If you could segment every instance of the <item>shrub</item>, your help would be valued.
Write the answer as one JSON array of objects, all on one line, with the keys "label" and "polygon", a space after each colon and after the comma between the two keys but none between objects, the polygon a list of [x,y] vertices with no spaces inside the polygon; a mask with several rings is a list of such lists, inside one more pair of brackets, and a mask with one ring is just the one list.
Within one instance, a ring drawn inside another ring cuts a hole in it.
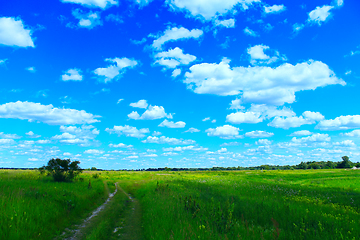
[{"label": "shrub", "polygon": [[39,168],[40,172],[42,172],[47,171],[49,175],[51,175],[56,182],[69,182],[73,180],[76,176],[82,172],[82,169],[77,165],[81,162],[77,161],[73,161],[72,163],[70,159],[65,159],[63,160],[58,158],[54,159],[53,157],[47,164],[47,166],[44,165],[43,167]]}]

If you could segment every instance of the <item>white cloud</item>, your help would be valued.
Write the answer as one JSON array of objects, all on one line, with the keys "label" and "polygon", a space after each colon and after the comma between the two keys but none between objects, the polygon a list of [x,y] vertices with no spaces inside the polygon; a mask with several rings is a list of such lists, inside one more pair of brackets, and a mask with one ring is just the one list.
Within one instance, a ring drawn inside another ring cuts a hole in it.
[{"label": "white cloud", "polygon": [[94,72],[95,74],[99,76],[101,80],[105,83],[112,81],[114,79],[116,80],[120,78],[127,68],[131,68],[135,67],[138,63],[136,60],[132,60],[125,57],[121,58],[115,58],[111,59],[109,58],[105,59],[105,61],[115,63],[114,65],[111,65],[105,68],[97,68]]},{"label": "white cloud", "polygon": [[296,33],[303,29],[305,26],[304,24],[295,23],[294,25],[293,23],[293,32]]},{"label": "white cloud", "polygon": [[[81,10],[80,9],[76,9],[72,11],[72,13],[75,18],[79,20],[78,24],[77,26],[81,28],[86,28],[91,29],[97,26],[102,25],[101,17],[99,12],[93,12],[91,11],[87,13],[85,13]],[[65,26],[72,28],[76,28],[76,27],[73,23],[69,23]]]},{"label": "white cloud", "polygon": [[[35,73],[36,71],[35,67],[29,67],[25,68],[25,69],[30,72]],[[1,63],[0,62],[0,64],[1,64]]]},{"label": "white cloud", "polygon": [[121,143],[117,144],[109,144],[109,147],[120,148],[131,148],[134,146],[132,145],[128,145]]},{"label": "white cloud", "polygon": [[346,116],[341,116],[331,120],[322,120],[315,128],[323,130],[345,130],[355,128],[359,128],[360,126],[360,115],[348,115]]},{"label": "white cloud", "polygon": [[147,6],[149,3],[153,1],[154,0],[133,0],[141,7]]},{"label": "white cloud", "polygon": [[97,137],[96,136],[101,132],[97,129],[93,127],[95,126],[89,125],[84,125],[80,127],[72,126],[61,126],[59,131],[64,132],[60,135],[56,135],[52,137],[53,138],[51,139],[58,140],[62,143],[69,144],[78,144],[81,146],[88,146],[97,141],[93,140]]},{"label": "white cloud", "polygon": [[309,131],[307,130],[299,130],[301,131],[297,131],[291,134],[290,136],[307,136],[313,134]]},{"label": "white cloud", "polygon": [[28,131],[30,132],[25,133],[28,137],[33,138],[38,138],[42,136],[40,135],[35,134],[31,131]]},{"label": "white cloud", "polygon": [[326,21],[326,19],[331,15],[330,10],[334,8],[333,6],[329,6],[325,5],[321,7],[317,6],[315,10],[314,10],[309,13],[309,17],[307,21],[311,23],[316,23],[320,26],[322,22]]},{"label": "white cloud", "polygon": [[176,48],[168,50],[168,51],[158,53],[154,56],[156,60],[155,63],[170,68],[175,68],[180,65],[187,65],[192,62],[196,60],[196,56],[195,56],[188,54],[184,54],[182,49],[181,49],[177,47]]},{"label": "white cloud", "polygon": [[1,138],[12,139],[19,139],[22,137],[17,135],[18,134],[5,134],[2,132],[0,132],[0,136]]},{"label": "white cloud", "polygon": [[113,5],[118,5],[118,2],[115,0],[61,0],[62,2],[67,3],[72,3],[84,5],[86,7],[98,8],[105,9],[112,6]]},{"label": "white cloud", "polygon": [[105,153],[103,152],[105,151],[95,149],[89,149],[83,152],[86,154],[95,154],[96,155]]},{"label": "white cloud", "polygon": [[189,150],[196,151],[206,151],[209,149],[207,148],[202,147],[198,147],[191,145],[190,146],[186,146],[182,147],[179,146],[174,148],[171,147],[167,148],[163,148],[163,151],[170,152],[177,152]]},{"label": "white cloud", "polygon": [[131,113],[127,115],[130,119],[132,119],[136,120],[140,119],[140,116],[137,111],[132,111]]},{"label": "white cloud", "polygon": [[116,23],[122,23],[124,22],[121,15],[117,14],[111,14],[107,15],[105,19],[108,21],[112,21]]},{"label": "white cloud", "polygon": [[120,99],[117,101],[117,105],[118,104],[125,99]]},{"label": "white cloud", "polygon": [[356,144],[351,140],[345,140],[341,142],[335,142],[332,144],[336,146],[349,147],[356,147]]},{"label": "white cloud", "polygon": [[0,44],[9,46],[26,47],[35,47],[34,43],[31,37],[32,32],[28,29],[26,29],[21,19],[17,18],[17,19],[10,17],[1,17],[0,20]]},{"label": "white cloud", "polygon": [[120,137],[120,135],[124,135],[128,137],[132,137],[141,138],[145,137],[145,134],[150,132],[148,128],[136,129],[138,128],[126,125],[124,126],[115,126],[111,129],[107,128],[104,130],[111,134],[114,133],[118,134]]},{"label": "white cloud", "polygon": [[[283,61],[287,60],[285,56],[280,56],[279,52],[277,51],[271,50],[270,47],[269,47],[265,45],[256,45],[252,47],[248,47],[247,52],[250,56],[250,63],[253,65],[267,65],[276,62],[280,60],[284,60]],[[265,54],[264,51],[264,50],[268,50],[266,51],[272,53],[273,56],[271,57]]]},{"label": "white cloud", "polygon": [[236,100],[232,100],[230,104],[230,108],[228,109],[233,110],[240,110],[245,108],[242,106],[241,105],[241,100],[239,99],[234,99]]},{"label": "white cloud", "polygon": [[30,122],[37,121],[52,125],[60,125],[83,124],[87,124],[96,122],[100,122],[95,118],[99,118],[100,116],[95,115],[88,113],[83,110],[78,110],[62,108],[54,108],[53,105],[43,105],[39,103],[16,101],[18,102],[12,102],[0,105],[0,118],[5,118],[26,119]]},{"label": "white cloud", "polygon": [[233,18],[225,20],[219,21],[221,20],[216,19],[214,23],[215,26],[219,26],[227,28],[234,28],[235,26],[235,19],[231,19]]},{"label": "white cloud", "polygon": [[137,108],[142,108],[146,109],[148,106],[147,100],[139,100],[138,102],[134,103],[130,103],[130,106]]},{"label": "white cloud", "polygon": [[268,139],[260,139],[254,143],[257,145],[269,145],[273,142],[268,140]]},{"label": "white cloud", "polygon": [[210,117],[207,117],[202,120],[202,121],[206,121],[210,120]]},{"label": "white cloud", "polygon": [[224,15],[231,11],[235,6],[240,5],[243,10],[247,10],[253,3],[260,2],[260,0],[230,0],[226,1],[216,0],[209,0],[205,1],[199,0],[167,0],[167,4],[174,10],[183,11],[187,12],[191,16],[196,18],[200,18],[204,20],[210,20],[215,17]]},{"label": "white cloud", "polygon": [[161,127],[176,128],[184,128],[186,124],[186,123],[182,121],[179,121],[175,123],[171,121],[168,121],[166,118],[165,120],[157,126]]},{"label": "white cloud", "polygon": [[158,136],[163,134],[162,133],[158,131],[154,131],[152,135],[154,136]]},{"label": "white cloud", "polygon": [[7,59],[0,59],[0,66],[6,63]]},{"label": "white cloud", "polygon": [[328,134],[321,134],[317,133],[310,136],[301,138],[299,138],[293,137],[291,141],[295,143],[305,143],[322,142],[329,142],[331,139]]},{"label": "white cloud", "polygon": [[226,122],[229,122],[234,124],[247,123],[258,123],[263,121],[259,112],[235,112],[237,113],[232,113],[226,116]]},{"label": "white cloud", "polygon": [[144,120],[152,120],[156,119],[167,118],[172,119],[172,114],[167,114],[162,106],[152,106],[150,105],[148,109],[143,113],[139,119]]},{"label": "white cloud", "polygon": [[74,68],[75,69],[70,69],[65,72],[66,73],[62,75],[62,80],[65,81],[73,80],[74,81],[82,81],[83,77],[81,74],[81,70]]},{"label": "white cloud", "polygon": [[211,120],[211,123],[216,123],[216,119],[212,119],[214,120]]},{"label": "white cloud", "polygon": [[306,124],[313,124],[324,119],[324,116],[317,112],[314,112],[306,111],[301,115],[303,116],[297,117],[298,116],[284,118],[282,117],[275,117],[272,122],[271,122],[267,125],[270,126],[278,128],[288,129],[294,127],[299,127]]},{"label": "white cloud", "polygon": [[178,27],[173,27],[172,29],[168,28],[168,29],[164,31],[163,35],[162,35],[153,41],[152,47],[157,50],[161,50],[163,44],[164,44],[169,41],[177,41],[175,40],[194,38],[196,39],[200,37],[203,33],[203,31],[198,29],[194,29],[190,31],[187,29],[183,27],[177,28]]},{"label": "white cloud", "polygon": [[206,132],[208,136],[215,136],[219,137],[223,139],[230,139],[241,138],[241,136],[239,134],[240,129],[232,126],[230,125],[225,125],[223,126],[217,127],[216,129],[210,128],[205,131]]},{"label": "white cloud", "polygon": [[12,139],[0,139],[0,145],[12,144],[17,143]]},{"label": "white cloud", "polygon": [[245,133],[246,138],[247,137],[254,138],[264,138],[273,136],[274,134],[270,132],[262,131],[256,130],[258,131],[253,131]]},{"label": "white cloud", "polygon": [[336,77],[333,71],[325,64],[319,61],[312,61],[312,60],[294,65],[286,63],[274,68],[266,66],[230,67],[228,59],[224,59],[219,64],[213,63],[206,63],[196,64],[190,67],[190,71],[185,73],[185,78],[183,81],[193,92],[200,94],[212,94],[224,96],[242,94],[241,99],[242,102],[263,103],[274,105],[281,105],[285,103],[291,103],[295,101],[295,92],[306,90],[313,90],[319,87],[336,84],[346,85],[344,81]]},{"label": "white cloud", "polygon": [[159,137],[153,136],[148,136],[147,139],[142,141],[144,143],[151,143],[164,144],[181,145],[188,145],[193,144],[196,142],[193,140],[186,140],[174,138],[171,138],[163,136]]},{"label": "white cloud", "polygon": [[347,133],[343,133],[342,135],[350,137],[360,137],[360,130],[354,130],[352,131]]},{"label": "white cloud", "polygon": [[279,13],[286,10],[286,7],[283,5],[275,5],[271,6],[268,6],[270,7],[264,6],[264,12],[268,14],[271,13]]},{"label": "white cloud", "polygon": [[175,69],[174,71],[173,69],[172,76],[174,78],[175,78],[181,74],[181,69]]},{"label": "white cloud", "polygon": [[258,33],[253,30],[252,30],[248,27],[247,27],[243,30],[245,34],[253,37],[258,37],[259,36]]},{"label": "white cloud", "polygon": [[193,127],[190,128],[184,132],[196,133],[194,132],[200,132],[200,130],[195,128],[191,128]]},{"label": "white cloud", "polygon": [[343,0],[333,0],[335,6],[336,5],[338,7],[339,7],[343,6],[343,2],[344,4]]}]

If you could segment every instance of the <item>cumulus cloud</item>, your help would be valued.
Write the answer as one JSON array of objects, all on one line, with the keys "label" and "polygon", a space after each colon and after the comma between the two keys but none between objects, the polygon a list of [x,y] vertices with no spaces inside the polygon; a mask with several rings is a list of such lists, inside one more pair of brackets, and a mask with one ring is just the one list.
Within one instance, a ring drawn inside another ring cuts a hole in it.
[{"label": "cumulus cloud", "polygon": [[140,116],[136,111],[134,111],[127,116],[130,118],[136,120],[153,120],[157,119],[166,118],[172,119],[172,114],[166,114],[165,109],[161,106],[154,106],[150,105],[148,109]]},{"label": "cumulus cloud", "polygon": [[268,106],[264,104],[252,104],[250,108],[245,112],[238,112],[227,115],[226,120],[226,121],[234,124],[249,123],[257,123],[261,122],[266,119],[269,119],[275,117],[291,117],[295,115],[295,114],[292,110],[285,107],[281,108],[281,109],[277,107],[273,106]]},{"label": "cumulus cloud", "polygon": [[89,149],[83,152],[86,154],[93,154],[97,155],[105,153],[104,152],[104,151],[96,149]]},{"label": "cumulus cloud", "polygon": [[291,134],[290,136],[307,136],[312,134],[313,133],[307,130],[299,130],[301,131],[297,131]]},{"label": "cumulus cloud", "polygon": [[305,26],[304,24],[295,23],[294,25],[293,23],[293,32],[296,33],[303,29]]},{"label": "cumulus cloud", "polygon": [[344,81],[336,77],[333,71],[325,64],[319,61],[312,61],[312,60],[294,65],[286,63],[274,68],[266,66],[230,67],[229,60],[225,58],[219,64],[213,63],[206,63],[196,64],[190,67],[190,71],[185,73],[185,78],[183,81],[189,89],[199,94],[213,94],[222,96],[237,95],[243,94],[240,98],[242,102],[263,103],[274,105],[282,105],[285,103],[291,103],[295,101],[295,93],[298,91],[309,90],[313,90],[319,87],[336,84],[345,85]]},{"label": "cumulus cloud", "polygon": [[333,145],[337,146],[346,147],[356,147],[356,144],[351,140],[343,140],[345,141],[338,142],[334,142]]},{"label": "cumulus cloud", "polygon": [[116,63],[105,68],[97,68],[94,72],[95,74],[99,76],[100,80],[101,81],[105,83],[112,81],[114,79],[116,80],[120,78],[125,72],[127,68],[133,68],[139,63],[135,60],[132,60],[125,57],[121,58],[112,58],[114,59],[109,58],[105,59],[106,62]]},{"label": "cumulus cloud", "polygon": [[12,139],[19,139],[22,137],[17,135],[18,134],[6,134],[2,132],[0,132],[0,136],[1,138]]},{"label": "cumulus cloud", "polygon": [[305,143],[322,142],[329,142],[331,139],[328,134],[321,134],[317,133],[310,136],[301,138],[299,138],[293,137],[291,141],[295,143]]},{"label": "cumulus cloud", "polygon": [[313,124],[324,119],[323,115],[317,112],[314,112],[306,111],[301,115],[303,116],[297,117],[298,116],[284,118],[282,117],[275,117],[272,122],[271,122],[267,125],[270,126],[278,128],[288,129],[294,127],[299,127],[306,124]]},{"label": "cumulus cloud", "polygon": [[315,128],[322,130],[346,130],[360,127],[360,115],[349,115],[345,116],[341,116],[334,119],[328,120],[322,120]]},{"label": "cumulus cloud", "polygon": [[330,10],[334,8],[333,6],[329,6],[325,5],[321,7],[317,6],[315,10],[312,10],[309,14],[308,13],[309,17],[307,21],[310,23],[318,24],[319,26],[331,15]]},{"label": "cumulus cloud", "polygon": [[236,100],[232,100],[230,104],[230,108],[228,109],[233,110],[239,110],[244,109],[244,106],[241,106],[241,100],[239,99],[234,99]]},{"label": "cumulus cloud", "polygon": [[247,10],[253,3],[260,2],[260,0],[231,0],[227,1],[215,0],[209,0],[205,1],[199,0],[168,0],[167,3],[171,8],[177,11],[184,11],[191,16],[197,18],[204,20],[210,20],[215,17],[224,15],[230,12],[234,7],[239,5],[243,10]]},{"label": "cumulus cloud", "polygon": [[228,28],[234,28],[235,26],[235,19],[231,18],[232,19],[221,20],[221,21],[217,19],[214,21],[214,25],[217,26]]},{"label": "cumulus cloud", "polygon": [[134,146],[132,145],[128,145],[121,143],[117,144],[109,144],[109,147],[118,148],[131,148]]},{"label": "cumulus cloud", "polygon": [[78,110],[62,108],[56,108],[51,105],[43,105],[39,103],[16,101],[18,102],[12,102],[0,105],[0,118],[26,119],[30,122],[36,121],[41,122],[52,125],[63,125],[84,124],[88,124],[100,121],[95,118],[99,118],[100,116],[95,115],[88,113],[83,110]]},{"label": "cumulus cloud", "polygon": [[32,31],[26,28],[20,18],[6,17],[1,17],[0,20],[0,44],[8,46],[17,47],[35,47],[34,43],[31,37]]},{"label": "cumulus cloud", "polygon": [[[87,13],[85,13],[81,10],[80,9],[76,9],[72,11],[73,16],[77,19],[79,20],[77,27],[78,25],[78,27],[91,29],[99,25],[102,25],[101,17],[99,12],[93,12],[91,11]],[[72,23],[68,23],[70,24],[67,24],[67,27],[73,28],[75,27]]]},{"label": "cumulus cloud", "polygon": [[25,133],[28,137],[33,138],[38,138],[42,136],[40,135],[38,135],[31,131],[30,131],[26,133]]},{"label": "cumulus cloud", "polygon": [[186,140],[174,138],[171,138],[163,136],[159,137],[153,136],[148,136],[147,139],[142,141],[144,143],[151,143],[164,144],[181,145],[187,145],[194,144],[195,142],[195,141],[190,139]]},{"label": "cumulus cloud", "polygon": [[245,133],[246,138],[247,137],[254,138],[264,138],[273,136],[274,134],[270,132],[262,131],[256,130],[258,131],[253,131]]},{"label": "cumulus cloud", "polygon": [[175,123],[171,121],[168,121],[166,118],[165,120],[157,126],[161,127],[176,128],[184,128],[186,124],[185,122],[181,121],[175,122]]},{"label": "cumulus cloud", "polygon": [[136,127],[128,126],[130,125],[127,125],[123,126],[115,126],[111,129],[107,128],[104,130],[111,134],[114,133],[118,134],[120,137],[120,135],[124,135],[128,137],[131,137],[142,138],[146,136],[145,134],[150,132],[148,128],[137,129]]},{"label": "cumulus cloud", "polygon": [[350,137],[360,137],[360,130],[354,130],[352,131],[347,133],[343,133],[342,135]]},{"label": "cumulus cloud", "polygon": [[253,30],[252,30],[248,27],[247,27],[243,30],[246,35],[254,37],[258,37],[259,36],[258,33]]},{"label": "cumulus cloud", "polygon": [[258,123],[263,121],[259,112],[235,112],[237,113],[232,113],[226,116],[226,122],[229,122],[234,124],[247,123]]},{"label": "cumulus cloud", "polygon": [[173,69],[172,76],[174,78],[175,78],[181,74],[181,69],[175,69],[174,71]]},{"label": "cumulus cloud", "polygon": [[196,133],[194,132],[200,132],[200,130],[195,128],[191,128],[193,127],[190,128],[184,132]]},{"label": "cumulus cloud", "polygon": [[104,10],[105,9],[114,5],[118,5],[118,1],[114,0],[60,0],[64,3],[71,3],[80,4],[86,7],[95,8],[100,8]]},{"label": "cumulus cloud", "polygon": [[170,41],[174,41],[192,38],[198,39],[203,33],[203,31],[198,29],[194,29],[190,31],[187,29],[183,27],[177,28],[178,27],[173,27],[173,28],[165,30],[163,34],[152,42],[152,47],[157,50],[161,50],[162,49],[162,45]]},{"label": "cumulus cloud", "polygon": [[56,135],[52,137],[53,140],[57,140],[62,143],[69,144],[78,144],[81,146],[88,146],[94,143],[98,142],[94,140],[96,137],[100,132],[98,129],[94,128],[94,126],[90,125],[84,125],[80,127],[72,126],[61,126],[59,130],[63,133],[60,135]]},{"label": "cumulus cloud", "polygon": [[148,106],[147,100],[139,100],[138,102],[134,103],[130,103],[130,106],[137,108],[142,108],[146,109]]},{"label": "cumulus cloud", "polygon": [[[36,68],[34,67],[29,67],[25,68],[26,70],[32,73],[35,73],[36,72]],[[1,65],[1,60],[0,63]]]},{"label": "cumulus cloud", "polygon": [[190,146],[186,146],[182,147],[181,146],[175,147],[163,148],[163,151],[168,152],[180,152],[188,150],[195,151],[206,151],[209,149],[207,148],[202,147],[198,147],[191,145]]},{"label": "cumulus cloud", "polygon": [[210,128],[205,131],[206,132],[208,136],[215,136],[219,137],[223,139],[231,139],[240,138],[243,136],[239,135],[239,133],[240,129],[232,126],[230,125],[223,125],[225,126],[221,126],[214,129],[215,128]]},{"label": "cumulus cloud", "polygon": [[160,52],[156,54],[155,55],[155,64],[157,64],[170,68],[175,68],[180,65],[187,65],[192,62],[196,60],[196,56],[195,56],[188,54],[184,54],[182,49],[181,49],[177,47],[164,52]]},{"label": "cumulus cloud", "polygon": [[274,5],[272,6],[264,6],[264,12],[267,14],[275,13],[279,13],[286,10],[286,7],[283,5]]},{"label": "cumulus cloud", "polygon": [[[286,59],[286,57],[284,56],[280,56],[279,52],[277,51],[271,50],[269,46],[263,45],[256,45],[252,47],[247,48],[247,52],[250,56],[250,63],[253,65],[267,65],[273,63],[274,63],[280,60],[285,61]],[[272,53],[273,57],[272,55],[271,57],[264,53],[264,50],[267,50],[267,52]]]},{"label": "cumulus cloud", "polygon": [[254,143],[257,145],[269,145],[273,142],[267,139],[260,139]]},{"label": "cumulus cloud", "polygon": [[82,81],[83,77],[81,74],[81,70],[74,68],[75,69],[70,69],[65,72],[66,73],[62,75],[62,80],[65,81],[73,80],[74,81]]}]

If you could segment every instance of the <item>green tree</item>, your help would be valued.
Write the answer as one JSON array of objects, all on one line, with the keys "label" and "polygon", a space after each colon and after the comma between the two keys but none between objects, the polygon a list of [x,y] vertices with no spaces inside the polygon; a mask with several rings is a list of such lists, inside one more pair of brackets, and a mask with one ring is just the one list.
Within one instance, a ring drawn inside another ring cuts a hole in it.
[{"label": "green tree", "polygon": [[308,164],[306,162],[302,162],[298,165],[297,165],[299,169],[304,169],[305,171],[308,167]]},{"label": "green tree", "polygon": [[78,161],[72,161],[72,163],[70,159],[65,159],[63,160],[58,158],[54,159],[54,158],[48,161],[47,166],[44,166],[38,169],[42,172],[47,171],[53,177],[54,181],[61,182],[65,182],[65,181],[69,182],[73,180],[76,176],[82,172],[82,169],[77,165],[81,163]]},{"label": "green tree", "polygon": [[350,161],[348,156],[343,156],[342,159],[343,161],[338,164],[337,167],[338,168],[351,168],[352,164],[352,162]]}]

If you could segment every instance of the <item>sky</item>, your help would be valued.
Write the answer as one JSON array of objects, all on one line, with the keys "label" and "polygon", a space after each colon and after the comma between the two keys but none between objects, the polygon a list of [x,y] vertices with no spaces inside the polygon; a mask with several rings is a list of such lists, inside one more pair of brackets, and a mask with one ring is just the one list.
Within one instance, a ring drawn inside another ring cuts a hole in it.
[{"label": "sky", "polygon": [[45,165],[52,157],[80,161],[81,168],[122,169],[142,169],[164,167],[188,168],[222,166],[226,167],[270,165],[294,165],[304,161],[340,161],[345,154],[354,162],[360,161],[360,17],[358,0],[296,0],[292,1],[258,0],[64,0],[38,1],[12,0],[0,2],[0,167],[36,168]]}]

